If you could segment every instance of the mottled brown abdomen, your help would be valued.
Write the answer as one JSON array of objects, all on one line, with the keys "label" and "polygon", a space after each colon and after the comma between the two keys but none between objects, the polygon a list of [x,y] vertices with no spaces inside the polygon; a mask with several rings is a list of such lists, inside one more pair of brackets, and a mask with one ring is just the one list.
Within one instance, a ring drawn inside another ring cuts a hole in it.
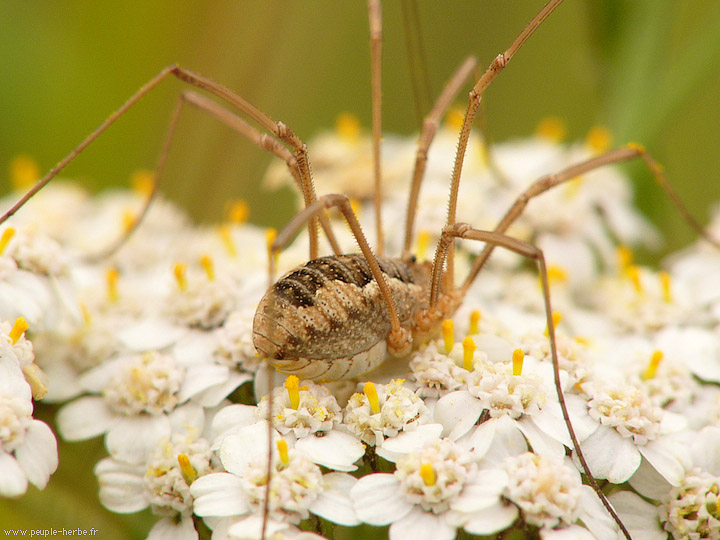
[{"label": "mottled brown abdomen", "polygon": [[[387,307],[373,278],[368,263],[361,254],[322,257],[311,261],[284,276],[271,287],[260,302],[254,320],[253,341],[260,355],[271,360],[288,360],[298,358],[328,360],[352,356],[365,351],[387,337],[390,327]],[[422,266],[397,259],[379,258],[378,262],[386,277],[396,303],[400,319],[404,324],[409,323],[415,310],[425,302],[427,272]]]}]

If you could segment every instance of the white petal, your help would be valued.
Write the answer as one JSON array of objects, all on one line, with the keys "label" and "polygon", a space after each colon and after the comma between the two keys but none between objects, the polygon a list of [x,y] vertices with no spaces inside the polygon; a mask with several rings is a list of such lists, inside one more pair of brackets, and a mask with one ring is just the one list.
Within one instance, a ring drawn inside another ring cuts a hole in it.
[{"label": "white petal", "polygon": [[237,404],[233,404],[224,407],[217,412],[212,421],[212,432],[217,435],[213,445],[218,447],[224,437],[235,432],[241,428],[255,423],[257,420],[255,414],[257,407],[248,405]]},{"label": "white petal", "polygon": [[174,346],[172,350],[172,354],[178,364],[189,367],[193,365],[208,365],[213,363],[213,353],[217,346],[218,339],[214,333],[196,330],[191,330],[181,337]]},{"label": "white petal", "polygon": [[99,497],[102,504],[107,508],[116,513],[134,513],[145,509],[148,505],[143,478],[144,474],[144,467],[120,462],[111,458],[105,458],[96,464],[94,471],[100,485]]},{"label": "white petal", "polygon": [[62,403],[78,396],[83,393],[83,389],[79,382],[75,368],[72,367],[69,362],[60,358],[54,358],[52,362],[47,365],[43,365],[43,369],[52,384],[49,385],[48,392],[43,398],[43,402],[48,403]]},{"label": "white petal", "polygon": [[[544,431],[568,447],[571,448],[571,441],[560,404],[556,399],[546,403],[541,414],[532,416],[535,423]],[[599,424],[589,416],[586,400],[579,396],[573,395],[565,395],[564,398],[576,437],[581,442],[590,436],[597,428]]]},{"label": "white petal", "polygon": [[579,518],[597,540],[618,540],[618,527],[615,521],[604,506],[595,492],[590,486],[584,485],[581,488],[581,493],[579,505]]},{"label": "white petal", "polygon": [[229,367],[217,364],[207,364],[203,365],[195,365],[188,368],[178,394],[178,399],[182,402],[211,387],[222,384],[227,381],[229,374]]},{"label": "white petal", "polygon": [[443,428],[441,424],[424,424],[411,431],[403,431],[395,437],[386,439],[376,450],[377,455],[389,461],[394,462],[402,456],[406,454],[420,450],[429,444],[438,439]]},{"label": "white petal", "polygon": [[106,446],[112,457],[133,464],[144,463],[155,449],[161,440],[170,436],[170,423],[168,417],[162,415],[154,416],[141,414],[133,417],[123,417],[109,430],[106,439]]},{"label": "white petal", "polygon": [[359,480],[351,490],[350,494],[357,517],[363,522],[373,525],[387,525],[401,518],[409,513],[414,505],[406,501],[400,490],[400,482],[393,474],[376,473],[365,476]]},{"label": "white petal", "polygon": [[497,466],[506,458],[512,456],[516,456],[528,451],[528,444],[516,421],[507,416],[504,416],[497,419],[491,419],[479,426],[472,436],[473,440],[479,440],[485,431],[490,429],[490,424],[494,424],[492,427],[492,433],[493,437],[489,449],[485,452],[482,462],[484,466]]},{"label": "white petal", "polygon": [[194,399],[205,407],[214,407],[218,405],[232,392],[246,382],[254,380],[252,374],[231,370],[225,381],[220,384],[210,387],[194,396]]},{"label": "white petal", "polygon": [[471,518],[464,524],[464,529],[471,534],[484,535],[489,535],[494,534],[507,528],[515,521],[518,515],[518,510],[515,505],[498,502],[492,506],[473,513]]},{"label": "white petal", "polygon": [[364,455],[365,449],[364,445],[353,436],[347,433],[332,430],[322,437],[317,437],[311,434],[297,441],[294,448],[301,450],[315,463],[339,471],[352,471],[358,469],[354,463]]},{"label": "white petal", "polygon": [[539,455],[561,459],[565,454],[565,448],[564,444],[542,430],[534,423],[535,416],[522,417],[516,421],[518,427],[526,437],[534,453]]},{"label": "white petal", "polygon": [[660,428],[661,434],[665,435],[666,434],[676,433],[688,428],[688,419],[681,414],[670,412],[672,411],[663,410],[663,415],[661,421]]},{"label": "white petal", "polygon": [[479,351],[482,351],[486,353],[489,361],[494,363],[503,362],[512,357],[513,348],[509,342],[498,336],[488,333],[482,333],[472,337]]},{"label": "white petal", "polygon": [[68,441],[77,441],[89,439],[103,434],[118,421],[118,417],[110,410],[102,397],[94,396],[84,396],[65,405],[58,411],[57,418],[58,429],[63,438]]},{"label": "white petal", "polygon": [[54,435],[49,427],[44,423],[35,419],[28,428],[26,434],[26,438],[20,447],[16,449],[15,454],[18,463],[25,473],[29,481],[39,489],[44,489],[51,475],[57,469],[58,463],[57,443]]},{"label": "white petal", "polygon": [[560,529],[541,529],[540,534],[540,538],[543,540],[596,540],[596,537],[586,528],[576,525],[569,525],[571,526]]},{"label": "white petal", "polygon": [[123,345],[132,351],[141,352],[151,350],[158,350],[163,349],[171,345],[180,339],[187,331],[185,328],[171,324],[165,319],[157,318],[159,319],[144,319],[128,327],[122,329],[118,332],[117,336]]},{"label": "white petal", "polygon": [[640,494],[645,497],[652,499],[659,500],[672,489],[671,484],[645,459],[642,460],[640,465],[629,481],[630,485]]},{"label": "white petal", "polygon": [[199,537],[194,525],[192,517],[183,517],[178,523],[174,519],[168,518],[163,518],[154,525],[147,536],[147,540],[198,540]]},{"label": "white petal", "polygon": [[188,402],[174,409],[168,416],[172,432],[175,433],[191,433],[195,435],[199,435],[203,432],[205,425],[205,409],[199,404],[192,402]]},{"label": "white petal", "polygon": [[190,490],[194,498],[194,513],[199,516],[225,516],[242,515],[249,511],[247,499],[241,487],[241,480],[236,476],[229,473],[212,473],[199,478],[192,483]]},{"label": "white petal", "polygon": [[473,427],[480,416],[483,409],[482,403],[468,392],[462,390],[449,393],[444,396],[437,402],[434,412],[434,420],[442,424],[444,428],[442,436],[450,438],[452,440],[456,440],[469,431]]},{"label": "white petal", "polygon": [[707,426],[700,430],[690,447],[693,464],[701,469],[717,476],[720,476],[720,427],[714,426]]},{"label": "white petal", "polygon": [[667,536],[667,532],[663,530],[660,524],[657,507],[645,501],[634,493],[627,491],[622,491],[610,496],[609,499],[615,509],[634,540],[666,540]]},{"label": "white petal", "polygon": [[503,490],[508,485],[508,477],[506,473],[499,469],[483,469],[478,472],[476,478],[466,484],[461,492],[451,503],[450,507],[457,512],[470,513],[490,507],[499,502],[500,496]]},{"label": "white petal", "polygon": [[631,439],[624,438],[613,429],[606,426],[601,425],[594,434],[581,444],[581,448],[591,471],[596,478],[606,479],[613,483],[619,484],[628,480],[638,468],[641,461],[641,455]]},{"label": "white petal", "polygon": [[25,493],[28,485],[27,478],[14,457],[6,452],[0,452],[0,495],[7,497],[16,497]]},{"label": "white petal", "polygon": [[679,458],[682,454],[687,452],[687,448],[674,444],[670,441],[655,440],[649,442],[645,445],[637,448],[643,456],[672,486],[679,486],[685,475],[685,467]]},{"label": "white petal", "polygon": [[[242,428],[235,433],[224,438],[221,444],[220,449],[219,456],[226,471],[239,475],[243,475],[249,463],[256,459],[266,456],[268,451],[268,428],[265,421],[259,421],[254,424]],[[273,428],[272,433],[273,441],[275,441],[280,437]]]},{"label": "white petal", "polygon": [[426,512],[415,506],[410,513],[392,524],[389,531],[389,540],[453,540],[456,535],[456,528],[448,524],[442,515],[437,515],[431,512]]},{"label": "white petal", "polygon": [[311,512],[334,523],[347,526],[354,526],[359,524],[360,522],[354,510],[352,501],[350,497],[350,492],[353,486],[357,483],[357,479],[346,473],[328,473],[323,476],[323,489],[319,496],[310,508]]},{"label": "white petal", "polygon": [[[239,520],[235,520],[227,527],[227,536],[220,536],[221,540],[225,540],[225,538],[247,540],[264,540],[262,537],[263,520],[262,516],[251,515]],[[274,538],[277,533],[291,529],[292,526],[288,523],[275,521],[268,519],[266,525],[265,538]],[[212,538],[215,540],[218,529],[214,528]],[[280,538],[291,538],[290,536],[286,536],[281,533],[277,536]]]},{"label": "white petal", "polygon": [[117,375],[118,371],[127,361],[128,356],[111,359],[105,362],[100,365],[85,372],[79,377],[79,381],[82,388],[91,393],[97,394],[101,394]]}]

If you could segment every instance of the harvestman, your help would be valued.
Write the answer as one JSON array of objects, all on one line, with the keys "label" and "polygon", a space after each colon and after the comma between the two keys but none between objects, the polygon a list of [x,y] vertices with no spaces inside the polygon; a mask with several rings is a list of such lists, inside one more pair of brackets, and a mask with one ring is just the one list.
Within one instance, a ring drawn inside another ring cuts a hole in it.
[{"label": "harvestman", "polygon": [[[469,57],[455,73],[425,119],[420,136],[408,202],[403,254],[395,259],[382,257],[380,138],[380,62],[382,38],[380,0],[369,0],[373,106],[373,153],[377,231],[376,255],[369,245],[345,195],[331,194],[318,197],[313,186],[306,145],[287,125],[275,121],[226,87],[177,65],[168,66],[151,79],[29,190],[0,220],[1,225],[111,125],[164,79],[175,77],[222,100],[261,126],[267,132],[261,132],[228,108],[191,90],[184,91],[177,101],[156,166],[155,182],[145,205],[129,232],[96,258],[116,251],[143,219],[156,193],[180,115],[186,103],[204,110],[263,149],[285,161],[304,198],[305,207],[276,238],[270,249],[271,286],[258,308],[254,326],[255,347],[273,364],[308,378],[350,378],[364,374],[381,361],[387,351],[399,357],[408,353],[411,348],[436,332],[443,320],[453,315],[496,245],[536,261],[540,274],[556,388],[567,428],[579,459],[591,484],[627,539],[631,536],[592,477],[575,434],[562,396],[546,265],[541,249],[504,234],[532,198],[552,188],[602,166],[640,158],[692,228],[720,249],[720,244],[708,236],[688,212],[654,160],[640,145],[628,145],[535,180],[516,200],[493,231],[483,231],[455,220],[461,170],[471,130],[484,91],[529,37],[563,0],[550,0],[503,53],[497,56],[473,86],[461,129],[451,179],[448,215],[432,263],[417,263],[410,251],[418,198],[429,149],[440,121],[477,64]],[[306,222],[309,229],[309,262],[273,284],[275,254],[284,248]],[[464,282],[457,288],[453,282],[453,251],[456,238],[481,241],[487,244],[476,258]],[[337,206],[350,226],[363,255],[342,255],[325,210]],[[315,313],[317,320],[342,321],[345,334],[333,343],[332,357],[315,345],[326,335],[306,321]],[[321,224],[335,255],[318,258],[318,228]],[[313,300],[322,293],[331,298],[344,294],[343,301],[322,313]],[[374,310],[371,316],[354,321],[348,315],[361,304]],[[302,322],[290,321],[299,308],[310,308]],[[288,321],[295,325],[297,335],[287,331]],[[358,345],[357,335],[364,335],[365,341]],[[347,328],[356,325],[359,332]]]}]

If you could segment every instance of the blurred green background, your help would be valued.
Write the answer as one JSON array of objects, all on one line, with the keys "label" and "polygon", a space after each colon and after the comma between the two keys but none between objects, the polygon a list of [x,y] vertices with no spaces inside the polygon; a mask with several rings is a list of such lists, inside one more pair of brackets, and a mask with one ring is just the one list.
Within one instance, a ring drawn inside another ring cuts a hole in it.
[{"label": "blurred green background", "polygon": [[[6,169],[12,157],[23,152],[37,158],[44,172],[64,156],[116,108],[163,67],[176,61],[233,89],[275,119],[284,121],[306,140],[333,123],[339,112],[352,111],[370,126],[369,47],[365,1],[306,0],[302,2],[231,0],[199,2],[75,0],[3,0],[0,4],[0,165]],[[720,197],[717,162],[720,115],[720,2],[652,0],[569,0],[545,23],[486,92],[484,112],[488,134],[496,141],[529,135],[542,117],[557,116],[568,122],[569,138],[581,138],[598,123],[611,128],[617,143],[640,141],[664,166],[669,178],[701,221],[705,222],[711,201]],[[253,222],[281,225],[291,213],[289,193],[262,193],[257,185],[271,158],[211,118],[194,110],[184,114],[169,165],[165,192],[204,221],[220,217],[225,199],[241,195],[251,200]],[[490,0],[447,2],[418,1],[418,9],[427,58],[427,74],[435,96],[466,55],[475,54],[483,68],[504,49],[541,6],[541,2]],[[153,167],[181,83],[171,79],[155,90],[70,166],[63,175],[97,189],[106,185],[125,185],[133,170]],[[89,509],[71,513],[65,526],[108,528],[100,519],[121,523],[106,538],[137,537],[137,521],[106,517],[95,501],[96,486],[91,475],[83,476],[78,488],[71,488],[73,456],[88,451],[74,445],[63,447],[62,473],[51,481],[52,493],[33,492],[18,502],[0,502],[0,523],[9,526],[61,525],[54,506]],[[384,130],[408,134],[417,130],[400,6],[397,0],[384,2]],[[629,167],[638,179],[637,193],[643,208],[666,233],[669,249],[685,244],[692,235],[641,167]],[[8,189],[6,173],[0,174],[0,194]]]}]

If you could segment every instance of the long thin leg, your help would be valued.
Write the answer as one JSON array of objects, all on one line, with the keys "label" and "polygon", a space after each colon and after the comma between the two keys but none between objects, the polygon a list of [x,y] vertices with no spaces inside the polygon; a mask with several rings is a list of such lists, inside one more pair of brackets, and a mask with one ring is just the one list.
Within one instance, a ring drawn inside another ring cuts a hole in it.
[{"label": "long thin leg", "polygon": [[450,79],[441,94],[424,120],[419,140],[411,186],[408,199],[403,256],[409,255],[414,231],[414,226],[421,183],[424,176],[427,159],[428,149],[434,138],[439,124],[444,114],[455,99],[461,88],[476,68],[477,62],[473,56],[467,58]]},{"label": "long thin leg", "polygon": [[[321,212],[332,207],[338,207],[345,218],[370,268],[372,274],[379,288],[387,307],[391,324],[391,330],[387,338],[388,346],[394,353],[399,354],[409,350],[412,343],[412,338],[409,330],[401,326],[397,308],[386,279],[374,254],[367,241],[347,196],[340,194],[328,194],[323,196],[295,216],[277,236],[271,247],[271,251],[273,255],[285,247],[305,223]],[[274,264],[275,256],[270,256],[271,264]],[[271,274],[275,270],[271,268]]]},{"label": "long thin leg", "polygon": [[582,451],[570,418],[564,398],[561,384],[554,324],[552,314],[548,275],[543,251],[530,244],[494,231],[487,231],[476,229],[465,223],[456,223],[443,228],[433,269],[433,285],[439,284],[440,272],[435,269],[441,267],[455,238],[469,239],[484,242],[494,247],[499,246],[536,261],[541,280],[542,289],[551,354],[555,385],[564,420],[577,456],[590,483],[603,504],[627,539],[632,540],[629,532],[609,502],[592,474]]},{"label": "long thin leg", "polygon": [[[90,260],[101,260],[111,255],[121,247],[139,226],[147,213],[160,185],[178,122],[184,105],[191,105],[213,116],[232,129],[238,132],[260,148],[285,161],[300,190],[303,191],[303,181],[299,171],[295,157],[287,148],[276,139],[258,130],[241,118],[216,102],[202,95],[192,91],[185,91],[178,98],[156,165],[153,184],[143,207],[129,229],[115,242],[98,253],[91,256]],[[339,255],[340,249],[331,227],[327,214],[321,213],[319,217],[321,224],[334,252]]]},{"label": "long thin leg", "polygon": [[[302,180],[304,201],[306,207],[317,199],[311,176],[306,144],[284,123],[275,121],[244,99],[227,88],[205,77],[175,65],[171,65],[162,70],[136,92],[118,109],[114,112],[28,191],[19,201],[0,217],[0,224],[7,220],[33,196],[64,169],[70,162],[158,84],[171,75],[191,85],[204,90],[223,100],[251,118],[278,139],[290,147],[297,163],[297,168]],[[309,221],[310,239],[310,258],[317,258],[318,250],[317,217]]]},{"label": "long thin leg", "polygon": [[[550,0],[515,39],[506,51],[496,56],[470,92],[468,105],[459,137],[456,156],[453,168],[449,201],[448,206],[448,225],[455,223],[459,183],[465,154],[472,126],[484,91],[500,72],[510,61],[518,50],[532,34],[563,0]],[[447,270],[448,285],[452,288],[454,269],[453,245],[451,245],[448,259]]]},{"label": "long thin leg", "polygon": [[382,12],[379,0],[368,0],[368,6],[371,52],[371,77],[372,99],[372,144],[374,187],[374,206],[376,226],[376,252],[381,256],[384,250],[384,242],[381,213],[382,195],[381,148],[382,114],[381,82],[382,66]]},{"label": "long thin leg", "polygon": [[413,92],[413,100],[417,124],[417,128],[421,129],[425,112],[431,105],[433,92],[428,74],[425,48],[416,0],[400,1],[407,52],[410,68],[411,85]]},{"label": "long thin leg", "polygon": [[[531,199],[558,185],[603,166],[627,161],[638,158],[642,159],[648,167],[654,178],[659,185],[666,193],[681,215],[691,228],[706,240],[720,249],[720,241],[709,234],[694,218],[682,201],[667,179],[658,163],[647,152],[643,147],[636,144],[632,144],[619,148],[569,167],[558,173],[544,176],[532,183],[516,200],[495,228],[495,232],[504,233],[510,226],[522,213],[525,207]],[[495,246],[489,243],[476,258],[468,275],[460,289],[465,293],[490,256]]]}]

